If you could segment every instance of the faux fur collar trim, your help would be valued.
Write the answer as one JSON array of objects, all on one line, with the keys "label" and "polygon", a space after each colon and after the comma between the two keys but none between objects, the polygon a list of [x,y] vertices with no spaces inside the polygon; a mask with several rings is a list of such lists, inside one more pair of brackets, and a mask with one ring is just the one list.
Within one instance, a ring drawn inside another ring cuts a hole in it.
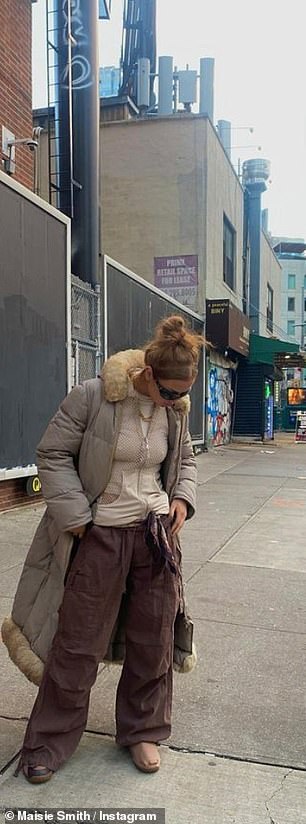
[{"label": "faux fur collar trim", "polygon": [[[129,382],[129,372],[133,369],[140,369],[144,368],[144,350],[130,349],[112,355],[104,364],[101,371],[101,376],[103,380],[106,399],[111,402],[115,402],[123,400],[127,397]],[[188,394],[182,398],[176,401],[173,408],[182,414],[187,415],[190,409],[190,399]]]}]

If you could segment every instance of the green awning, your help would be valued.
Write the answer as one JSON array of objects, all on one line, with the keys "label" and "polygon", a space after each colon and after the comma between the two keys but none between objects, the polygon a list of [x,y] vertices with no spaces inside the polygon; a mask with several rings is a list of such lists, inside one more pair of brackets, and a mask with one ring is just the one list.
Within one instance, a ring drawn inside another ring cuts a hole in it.
[{"label": "green awning", "polygon": [[251,333],[250,338],[249,363],[263,363],[273,365],[278,361],[280,355],[286,356],[294,353],[298,353],[300,348],[298,344],[291,343],[278,339],[265,337]]}]

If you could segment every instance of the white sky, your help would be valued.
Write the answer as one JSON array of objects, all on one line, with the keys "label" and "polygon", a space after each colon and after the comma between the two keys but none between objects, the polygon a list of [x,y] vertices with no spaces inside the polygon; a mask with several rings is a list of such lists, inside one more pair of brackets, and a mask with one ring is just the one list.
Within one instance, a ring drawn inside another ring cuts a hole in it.
[{"label": "white sky", "polygon": [[[261,203],[269,209],[269,228],[272,234],[306,238],[306,59],[305,36],[306,12],[305,0],[292,0],[283,4],[278,0],[230,0],[157,0],[158,12],[158,27],[157,38],[158,54],[173,54],[175,65],[183,70],[188,62],[190,68],[199,70],[200,57],[215,57],[215,123],[220,118],[232,121],[232,147],[232,160],[236,166],[238,158],[262,157],[271,160],[271,181]],[[39,0],[33,7],[33,106],[37,107],[46,105],[45,0]],[[121,47],[123,0],[112,0],[112,20],[100,22],[100,65],[118,65]],[[254,129],[253,135],[247,130],[251,125]]]}]

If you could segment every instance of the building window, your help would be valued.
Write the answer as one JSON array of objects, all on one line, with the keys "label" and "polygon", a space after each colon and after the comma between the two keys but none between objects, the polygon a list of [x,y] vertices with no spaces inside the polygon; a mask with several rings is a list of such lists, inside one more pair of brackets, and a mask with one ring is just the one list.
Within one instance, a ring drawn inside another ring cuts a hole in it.
[{"label": "building window", "polygon": [[295,298],[293,297],[288,297],[288,311],[295,311]]},{"label": "building window", "polygon": [[296,278],[295,274],[288,274],[288,289],[292,290],[296,288]]},{"label": "building window", "polygon": [[273,290],[269,284],[267,284],[267,329],[272,332],[273,332]]},{"label": "building window", "polygon": [[235,256],[236,232],[225,215],[224,214],[223,223],[223,281],[235,292]]},{"label": "building window", "polygon": [[306,298],[304,298],[304,311],[306,314]]},{"label": "building window", "polygon": [[306,289],[306,275],[304,275],[304,289]]},{"label": "building window", "polygon": [[295,335],[295,321],[291,320],[287,322],[287,331],[288,335],[294,337]]}]

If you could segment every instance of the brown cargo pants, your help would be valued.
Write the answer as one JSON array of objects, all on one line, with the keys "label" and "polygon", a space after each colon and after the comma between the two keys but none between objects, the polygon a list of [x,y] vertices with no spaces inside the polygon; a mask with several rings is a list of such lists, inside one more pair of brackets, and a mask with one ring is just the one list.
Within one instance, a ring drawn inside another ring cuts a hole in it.
[{"label": "brown cargo pants", "polygon": [[[92,526],[81,540],[68,576],[63,601],[59,611],[59,624],[45,668],[41,685],[27,727],[20,764],[43,765],[55,771],[74,751],[86,726],[90,692],[95,681],[99,662],[106,653],[119,610],[123,593],[126,592],[126,654],[116,696],[116,739],[118,744],[128,746],[142,741],[157,742],[168,737],[171,730],[173,636],[174,623],[179,601],[178,575],[172,573],[161,558],[155,558],[145,542],[145,522],[133,527],[121,528]],[[170,546],[173,544],[168,516],[161,516]]]}]

